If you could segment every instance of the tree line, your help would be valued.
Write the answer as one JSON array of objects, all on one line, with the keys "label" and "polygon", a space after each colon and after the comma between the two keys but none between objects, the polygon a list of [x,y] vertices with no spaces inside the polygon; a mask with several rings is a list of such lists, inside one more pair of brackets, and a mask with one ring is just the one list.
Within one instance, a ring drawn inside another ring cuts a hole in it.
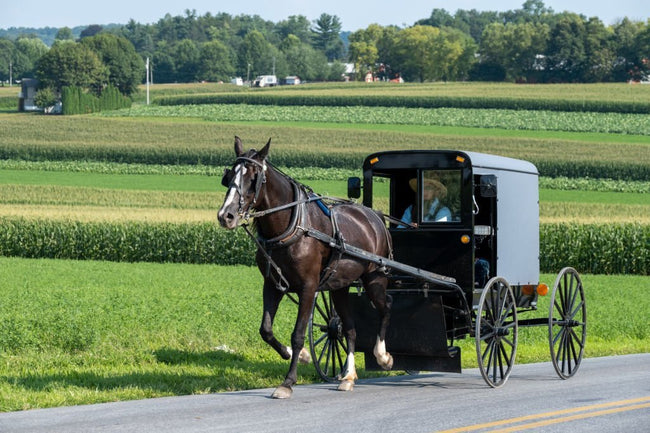
[{"label": "tree line", "polygon": [[295,15],[276,23],[255,16],[235,16],[225,13],[197,15],[195,11],[186,10],[183,16],[166,15],[155,23],[141,24],[132,20],[122,26],[88,26],[76,39],[69,27],[59,29],[51,48],[32,35],[22,35],[15,39],[0,38],[0,80],[8,81],[10,68],[14,77],[37,77],[47,85],[60,91],[61,86],[75,85],[98,91],[110,83],[128,96],[144,79],[144,59],[149,58],[154,82],[161,83],[205,81],[228,81],[235,76],[251,79],[260,74],[297,75],[306,81],[341,80],[345,63],[353,63],[359,80],[369,71],[378,79],[392,79],[398,75],[406,81],[467,80],[537,82],[609,82],[645,79],[650,71],[650,19],[645,23],[625,18],[607,27],[600,19],[567,12],[556,13],[540,0],[526,0],[520,9],[503,12],[459,10],[452,14],[443,9],[434,9],[429,17],[421,19],[409,27],[371,25],[353,32],[341,32],[342,22],[336,15],[322,14],[314,22],[301,15]]}]

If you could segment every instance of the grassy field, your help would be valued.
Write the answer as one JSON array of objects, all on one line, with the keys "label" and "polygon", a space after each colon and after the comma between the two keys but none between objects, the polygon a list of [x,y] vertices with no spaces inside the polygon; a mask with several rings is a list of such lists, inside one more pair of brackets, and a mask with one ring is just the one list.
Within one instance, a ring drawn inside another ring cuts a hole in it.
[{"label": "grassy field", "polygon": [[[233,135],[242,136],[246,147],[260,147],[272,136],[271,159],[288,165],[287,172],[322,194],[345,196],[345,178],[358,174],[363,157],[372,152],[390,149],[464,149],[577,167],[587,164],[629,168],[637,177],[628,180],[625,169],[618,180],[541,177],[540,216],[542,222],[610,223],[629,222],[650,225],[650,140],[648,115],[580,117],[580,113],[565,114],[507,113],[507,120],[499,120],[498,110],[418,113],[420,120],[405,125],[394,119],[413,117],[410,111],[381,112],[381,120],[343,123],[340,117],[315,119],[316,109],[292,120],[279,118],[277,108],[239,107],[226,115],[187,107],[142,107],[139,93],[133,110],[105,115],[77,116],[48,116],[14,113],[18,88],[0,88],[0,217],[23,217],[39,220],[199,223],[214,222],[225,191],[219,183],[223,167],[233,161]],[[255,268],[203,265],[93,262],[0,258],[0,411],[275,386],[286,372],[287,364],[260,340],[258,330],[261,311],[261,278]],[[645,314],[650,310],[646,293],[650,276],[584,275],[588,306],[588,357],[650,351],[650,328]],[[471,96],[634,102],[648,102],[650,87],[621,84],[575,85],[539,85],[438,83],[405,86],[352,84],[312,85],[270,90],[311,94],[361,94]],[[546,361],[549,357],[544,329],[522,330],[517,362]],[[157,85],[152,88],[152,97],[192,93],[257,91],[228,85],[195,84],[191,85]],[[287,301],[281,306],[277,329],[282,340],[288,341],[295,317],[295,307]],[[462,342],[464,367],[475,366],[473,340]],[[312,366],[300,367],[300,382],[318,380]],[[436,114],[438,120],[424,124],[423,116]],[[545,274],[542,279],[551,285],[555,276]],[[379,199],[375,207],[386,207],[386,199]],[[549,127],[569,119],[568,126]],[[374,110],[359,110],[364,117]],[[523,129],[536,121],[535,129]]]},{"label": "grassy field", "polygon": [[[257,331],[261,318],[261,277],[255,268],[204,265],[91,262],[0,258],[0,345],[5,349],[0,356],[0,411],[5,411],[173,395],[208,393],[278,385],[286,372],[287,364],[262,342]],[[648,277],[584,275],[588,307],[588,338],[585,354],[589,357],[650,351],[650,336],[645,313],[650,307],[644,284]],[[521,330],[517,363],[549,360],[546,330],[542,328]],[[282,341],[288,341],[295,316],[295,306],[286,300],[281,306],[276,323],[276,333]],[[464,368],[477,366],[473,340],[461,341]],[[301,383],[318,380],[312,365],[299,368]],[[542,302],[534,317],[547,316],[546,305]],[[552,285],[555,276],[543,275],[543,280]],[[369,375],[360,369],[361,377]],[[357,364],[364,366],[360,356]]]},{"label": "grassy field", "polygon": [[[411,84],[373,83],[369,85],[365,83],[312,84],[297,86],[285,86],[269,89],[256,89],[240,88],[227,84],[202,83],[198,84],[163,84],[152,86],[149,93],[152,98],[175,95],[249,91],[254,92],[287,92],[301,94],[340,94],[347,95],[351,94],[362,95],[387,94],[394,95],[455,96],[474,97],[478,96],[500,98],[506,96],[511,98],[534,99],[590,101],[645,102],[650,96],[650,90],[647,86],[622,83],[574,84],[532,84],[448,82],[439,83]],[[142,85],[136,100],[141,103],[147,99]]]}]

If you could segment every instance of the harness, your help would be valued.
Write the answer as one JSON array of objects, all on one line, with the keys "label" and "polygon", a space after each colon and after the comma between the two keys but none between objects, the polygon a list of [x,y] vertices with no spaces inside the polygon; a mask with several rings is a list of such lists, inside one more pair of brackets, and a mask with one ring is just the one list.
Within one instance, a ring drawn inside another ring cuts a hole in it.
[{"label": "harness", "polygon": [[[239,204],[239,213],[242,221],[241,225],[249,236],[256,244],[258,249],[265,257],[267,265],[265,275],[273,280],[277,289],[283,293],[287,293],[289,289],[289,284],[278,265],[273,260],[270,254],[273,250],[290,246],[304,236],[310,236],[328,245],[337,252],[329,255],[328,263],[321,273],[319,284],[319,289],[323,287],[332,276],[336,274],[338,265],[346,249],[345,240],[339,228],[336,218],[336,205],[343,203],[354,203],[348,200],[316,194],[308,187],[297,182],[276,168],[279,173],[289,180],[293,188],[294,201],[272,208],[260,211],[250,211],[258,199],[262,187],[266,180],[266,161],[260,162],[254,159],[246,157],[238,157],[233,165],[252,163],[262,170],[255,180],[253,200],[246,210],[244,204],[242,185],[237,186],[240,197]],[[251,220],[290,208],[293,209],[288,227],[284,232],[270,239],[266,239],[259,235],[255,236],[248,227]],[[332,236],[310,227],[306,227],[307,203],[315,202],[320,210],[328,217],[332,226]],[[221,183],[229,187],[235,172],[231,169],[226,169]],[[390,234],[386,233],[389,244],[390,257],[392,257],[392,246]],[[333,204],[326,205],[322,200],[330,200]],[[380,222],[382,217],[375,213]],[[387,231],[382,221],[382,226]]]}]

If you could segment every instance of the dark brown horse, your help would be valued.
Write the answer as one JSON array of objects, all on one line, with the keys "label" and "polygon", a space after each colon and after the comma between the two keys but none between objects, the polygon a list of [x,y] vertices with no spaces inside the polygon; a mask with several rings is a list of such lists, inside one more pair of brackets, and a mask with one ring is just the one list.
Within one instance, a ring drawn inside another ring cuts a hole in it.
[{"label": "dark brown horse", "polygon": [[[390,236],[381,217],[371,209],[351,203],[333,205],[328,216],[309,195],[305,187],[282,173],[267,162],[271,139],[259,152],[252,149],[244,153],[241,140],[235,137],[236,159],[232,168],[227,170],[222,183],[228,188],[224,202],[218,214],[219,224],[228,229],[234,229],[244,220],[255,218],[259,245],[256,258],[259,269],[264,277],[263,300],[263,315],[260,331],[262,338],[285,359],[292,359],[284,382],[273,393],[273,398],[289,398],[292,393],[292,386],[296,383],[298,362],[309,362],[309,353],[304,347],[305,335],[317,291],[330,290],[335,307],[342,321],[348,345],[348,357],[338,390],[351,390],[357,377],[353,357],[356,334],[348,302],[348,288],[353,281],[360,279],[367,293],[380,315],[380,327],[374,352],[379,365],[389,370],[392,366],[392,356],[385,350],[385,335],[389,320],[390,300],[386,293],[387,279],[384,273],[374,264],[342,254],[328,243],[314,237],[314,233],[321,234],[380,256],[388,257],[391,249]],[[273,336],[273,321],[284,292],[296,293],[298,297],[298,315],[291,338],[291,347],[285,346]]]}]

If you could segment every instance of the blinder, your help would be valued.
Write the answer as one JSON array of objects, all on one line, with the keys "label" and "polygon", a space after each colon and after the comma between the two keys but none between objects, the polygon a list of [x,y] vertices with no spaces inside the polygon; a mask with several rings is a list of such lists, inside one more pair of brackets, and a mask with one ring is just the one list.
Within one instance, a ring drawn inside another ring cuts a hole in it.
[{"label": "blinder", "polygon": [[221,185],[225,187],[229,187],[232,180],[234,176],[234,173],[232,169],[226,168],[225,170],[224,168],[224,173],[221,181]]}]

